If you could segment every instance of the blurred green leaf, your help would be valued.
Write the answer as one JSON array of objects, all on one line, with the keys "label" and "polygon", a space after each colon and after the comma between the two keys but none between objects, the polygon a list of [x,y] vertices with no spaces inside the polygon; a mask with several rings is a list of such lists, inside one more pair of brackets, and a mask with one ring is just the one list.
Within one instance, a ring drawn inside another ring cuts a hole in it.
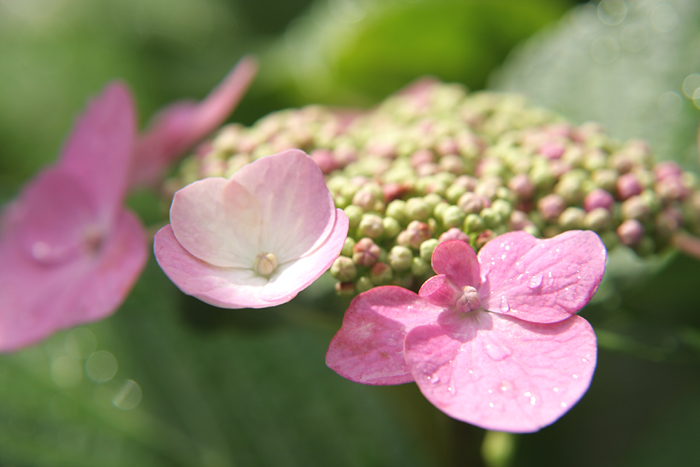
[{"label": "blurred green leaf", "polygon": [[271,64],[261,78],[271,86],[295,90],[299,93],[298,102],[318,101],[333,104],[373,103],[422,75],[430,74],[447,81],[458,81],[477,89],[483,87],[487,74],[500,63],[515,44],[562,15],[570,3],[552,0],[491,0],[487,2],[479,0],[381,0],[323,0],[316,3],[306,16],[298,19],[274,48],[269,58]]},{"label": "blurred green leaf", "polygon": [[700,99],[691,99],[696,87],[700,88],[700,76],[690,76],[700,73],[700,56],[697,52],[700,41],[700,2],[693,0],[604,0],[598,9],[594,3],[577,7],[554,27],[539,33],[512,54],[501,69],[492,77],[490,85],[495,89],[525,93],[536,103],[552,108],[578,123],[591,120],[603,123],[612,135],[620,139],[643,138],[649,141],[659,159],[675,159],[687,169],[698,171],[698,149],[696,137],[700,120]]},{"label": "blurred green leaf", "polygon": [[[44,344],[0,359],[3,384],[0,390],[0,464],[23,466],[142,466],[151,465],[208,466],[326,466],[446,465],[449,440],[447,418],[427,403],[414,385],[391,387],[368,387],[346,381],[324,366],[324,357],[328,342],[339,325],[339,315],[330,311],[335,304],[322,284],[286,306],[270,310],[218,310],[181,295],[152,261],[129,299],[116,315],[105,321],[55,336]],[[119,363],[115,377],[98,383],[111,374],[107,352]]]}]

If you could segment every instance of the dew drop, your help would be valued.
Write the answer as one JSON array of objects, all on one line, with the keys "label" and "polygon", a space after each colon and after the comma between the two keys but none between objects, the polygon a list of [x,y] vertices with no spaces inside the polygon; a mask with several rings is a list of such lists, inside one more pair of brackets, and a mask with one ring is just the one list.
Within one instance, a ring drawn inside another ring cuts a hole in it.
[{"label": "dew drop", "polygon": [[575,374],[573,376],[574,379],[578,379],[579,377],[579,375]]},{"label": "dew drop", "polygon": [[451,385],[447,388],[449,392],[452,396],[455,396],[456,394],[456,388],[455,390],[454,386]]},{"label": "dew drop", "polygon": [[432,379],[430,378],[432,384],[436,384],[440,382],[440,380],[439,376],[433,376]]},{"label": "dew drop", "polygon": [[510,307],[507,299],[504,295],[501,300],[500,309],[501,312],[506,313],[510,311]]},{"label": "dew drop", "polygon": [[586,358],[582,358],[582,362],[584,363],[588,363],[588,360]]},{"label": "dew drop", "polygon": [[567,406],[568,405],[564,402],[561,402],[561,407],[566,408]]},{"label": "dew drop", "polygon": [[536,403],[536,398],[534,397],[530,397],[530,403],[531,405],[535,405]]},{"label": "dew drop", "polygon": [[543,278],[542,274],[536,274],[536,275],[532,277],[528,285],[530,289],[535,289],[541,286],[543,279]]},{"label": "dew drop", "polygon": [[494,408],[494,404],[493,403],[489,403],[489,407],[492,408]]},{"label": "dew drop", "polygon": [[559,388],[556,387],[554,388],[553,389],[554,392],[559,392]]}]

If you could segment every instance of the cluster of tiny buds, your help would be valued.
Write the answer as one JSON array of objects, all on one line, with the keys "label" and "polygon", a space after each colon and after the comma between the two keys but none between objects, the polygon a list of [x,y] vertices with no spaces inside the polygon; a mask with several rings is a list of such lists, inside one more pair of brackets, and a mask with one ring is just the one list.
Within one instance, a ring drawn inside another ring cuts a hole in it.
[{"label": "cluster of tiny buds", "polygon": [[349,217],[350,231],[340,257],[333,264],[330,272],[338,281],[338,292],[356,294],[377,286],[391,284],[416,289],[433,273],[430,264],[433,250],[441,241],[465,239],[476,251],[496,235],[520,229],[539,237],[551,237],[571,228],[596,230],[608,248],[624,244],[643,256],[659,252],[669,246],[678,231],[700,233],[700,195],[695,177],[672,162],[654,163],[649,145],[638,139],[622,144],[608,136],[599,124],[570,125],[554,113],[531,106],[520,96],[483,92],[470,94],[460,86],[422,81],[390,97],[371,112],[335,111],[318,106],[273,113],[251,127],[225,126],[213,141],[185,163],[174,183],[179,186],[207,176],[228,176],[252,160],[292,147],[307,151],[323,171],[336,204]]}]

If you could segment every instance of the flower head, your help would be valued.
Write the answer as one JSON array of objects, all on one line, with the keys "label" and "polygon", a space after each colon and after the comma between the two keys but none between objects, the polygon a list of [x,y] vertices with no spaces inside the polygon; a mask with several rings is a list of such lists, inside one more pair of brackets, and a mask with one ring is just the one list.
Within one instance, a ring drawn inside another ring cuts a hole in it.
[{"label": "flower head", "polygon": [[176,193],[170,211],[171,223],[156,234],[154,248],[157,260],[165,272],[181,290],[208,303],[225,308],[258,308],[272,306],[287,302],[329,268],[343,248],[348,229],[348,219],[342,210],[336,209],[321,172],[312,159],[300,150],[290,150],[258,160],[242,168],[229,179],[219,178],[204,179],[187,186]]},{"label": "flower head", "polygon": [[367,384],[397,384],[415,381],[428,400],[451,417],[493,430],[519,432],[535,431],[555,421],[577,402],[589,386],[596,363],[596,337],[588,322],[574,314],[590,300],[602,278],[607,252],[597,235],[589,231],[570,231],[547,240],[539,240],[523,231],[506,233],[485,244],[477,256],[466,242],[457,239],[437,245],[432,258],[433,269],[439,274],[426,281],[418,294],[398,287],[379,287],[359,295],[350,305],[341,328],[331,342],[326,359],[328,366],[348,379]]},{"label": "flower head", "polygon": [[25,187],[18,199],[9,205],[2,218],[2,231],[0,235],[0,351],[11,351],[35,343],[57,330],[102,318],[114,312],[124,299],[143,267],[146,259],[145,237],[141,225],[134,215],[121,206],[126,190],[135,133],[134,109],[128,90],[121,84],[112,84],[93,102],[78,120],[57,164],[43,171]]}]

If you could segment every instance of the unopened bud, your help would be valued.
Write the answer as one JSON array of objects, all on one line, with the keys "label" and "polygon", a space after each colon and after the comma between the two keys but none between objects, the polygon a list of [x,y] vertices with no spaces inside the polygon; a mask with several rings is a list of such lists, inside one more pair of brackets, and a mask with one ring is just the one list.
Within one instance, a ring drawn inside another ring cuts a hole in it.
[{"label": "unopened bud", "polygon": [[398,272],[404,271],[410,269],[412,263],[413,255],[410,249],[403,246],[397,245],[392,248],[388,255],[388,262],[392,269]]},{"label": "unopened bud", "polygon": [[584,228],[596,231],[601,231],[610,227],[612,216],[609,210],[599,207],[592,210],[586,214],[584,218],[583,223]]},{"label": "unopened bud", "polygon": [[411,270],[411,274],[418,277],[422,276],[429,273],[431,268],[430,266],[430,262],[426,261],[419,257],[415,257],[412,259]]},{"label": "unopened bud", "polygon": [[407,216],[410,220],[425,221],[431,216],[432,210],[429,204],[421,198],[412,198],[407,201],[406,206],[406,212]]},{"label": "unopened bud", "polygon": [[341,282],[348,282],[353,280],[357,274],[357,270],[355,264],[352,259],[345,256],[340,256],[335,260],[330,269],[330,272],[332,276]]},{"label": "unopened bud", "polygon": [[477,214],[468,214],[465,219],[463,226],[463,230],[469,233],[479,232],[485,229],[485,225],[483,219]]},{"label": "unopened bud", "polygon": [[466,215],[462,209],[458,206],[451,205],[446,208],[442,214],[442,218],[443,224],[446,228],[461,227],[465,219]]},{"label": "unopened bud", "polygon": [[584,202],[584,207],[587,212],[590,212],[598,208],[602,208],[610,211],[614,203],[614,199],[612,195],[605,190],[599,188],[592,191],[585,197]]},{"label": "unopened bud", "polygon": [[383,234],[384,230],[383,222],[382,218],[376,215],[372,214],[364,214],[362,217],[358,227],[358,235],[368,237],[375,239],[379,237]]},{"label": "unopened bud", "polygon": [[490,230],[486,230],[478,234],[478,235],[475,240],[475,245],[477,249],[478,249],[482,248],[485,244],[496,236],[494,232]]},{"label": "unopened bud", "polygon": [[388,239],[394,238],[398,235],[401,230],[401,226],[399,222],[395,218],[391,217],[385,217],[382,221],[384,229],[383,236],[385,238],[390,238]]},{"label": "unopened bud", "polygon": [[363,210],[359,206],[351,205],[343,209],[349,221],[349,227],[351,230],[355,228],[359,225],[363,215]]},{"label": "unopened bud", "polygon": [[337,294],[343,296],[350,296],[354,295],[355,291],[355,286],[353,282],[337,282],[335,285],[335,289]]},{"label": "unopened bud", "polygon": [[620,211],[623,219],[633,219],[642,220],[648,215],[650,211],[649,207],[641,196],[633,196],[622,203]]},{"label": "unopened bud", "polygon": [[418,249],[422,242],[430,238],[431,234],[430,230],[427,224],[419,221],[412,221],[407,228],[407,229],[400,233],[397,238],[397,244],[404,246]]},{"label": "unopened bud", "polygon": [[402,200],[392,200],[387,206],[386,209],[385,214],[396,219],[401,223],[408,222],[406,211],[406,202]]},{"label": "unopened bud", "polygon": [[461,240],[467,242],[469,241],[469,237],[460,229],[456,228],[451,228],[443,233],[438,240],[440,244],[446,241],[453,240]]},{"label": "unopened bud", "polygon": [[357,265],[369,267],[375,264],[379,259],[381,252],[380,248],[369,238],[363,238],[358,242],[357,242],[353,249],[353,260]]},{"label": "unopened bud", "polygon": [[419,248],[420,256],[421,259],[429,263],[431,262],[433,252],[439,243],[440,242],[436,239],[431,238],[422,242]]},{"label": "unopened bud", "polygon": [[469,286],[463,287],[461,296],[457,300],[455,305],[457,309],[462,312],[468,312],[476,310],[480,308],[481,304],[478,292],[475,287]]},{"label": "unopened bud", "polygon": [[370,278],[366,276],[362,276],[355,282],[355,286],[357,293],[362,293],[371,289],[375,286],[374,285],[370,279]]},{"label": "unopened bud", "polygon": [[342,248],[341,254],[344,256],[351,257],[353,254],[353,249],[356,243],[356,242],[353,238],[349,237],[347,237],[344,243],[343,250]]},{"label": "unopened bud", "polygon": [[593,172],[592,177],[593,182],[599,187],[611,193],[615,191],[617,187],[617,179],[619,175],[615,170],[609,169],[601,169]]},{"label": "unopened bud", "polygon": [[534,195],[535,187],[528,176],[529,175],[522,173],[524,174],[519,174],[513,177],[508,184],[509,189],[521,200],[526,200],[530,199]]},{"label": "unopened bud", "polygon": [[370,279],[372,283],[376,286],[386,285],[386,284],[390,283],[393,278],[393,274],[392,269],[388,264],[381,262],[377,262],[372,268],[370,272]]},{"label": "unopened bud", "polygon": [[478,213],[485,207],[483,201],[482,197],[472,192],[467,192],[460,197],[458,201],[458,206],[467,214]]},{"label": "unopened bud", "polygon": [[629,246],[635,246],[640,242],[644,234],[644,228],[638,220],[634,219],[627,219],[617,229],[617,234],[622,244]]},{"label": "unopened bud", "polygon": [[566,207],[566,202],[562,197],[556,194],[550,194],[538,200],[537,206],[543,218],[548,221],[555,221]]},{"label": "unopened bud", "polygon": [[573,207],[567,207],[558,218],[558,224],[565,229],[579,229],[583,227],[584,219],[586,214],[584,210],[579,208]]},{"label": "unopened bud", "polygon": [[633,196],[639,195],[642,191],[642,187],[635,173],[630,172],[623,175],[618,178],[616,183],[618,195],[621,200],[625,200]]}]

